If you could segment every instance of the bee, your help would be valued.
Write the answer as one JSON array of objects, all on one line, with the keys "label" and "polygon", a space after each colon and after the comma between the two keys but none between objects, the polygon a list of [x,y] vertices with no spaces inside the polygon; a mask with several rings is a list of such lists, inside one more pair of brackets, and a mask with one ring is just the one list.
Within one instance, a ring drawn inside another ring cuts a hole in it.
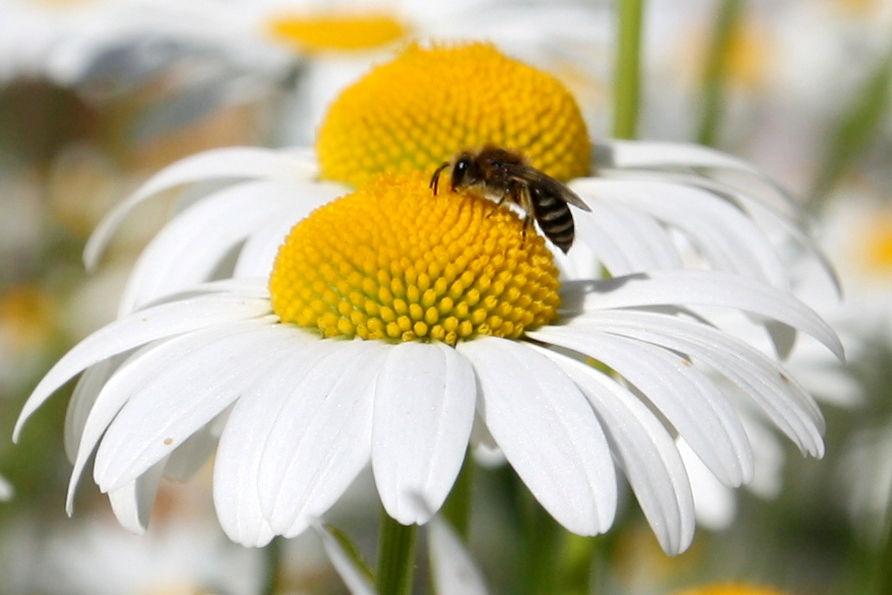
[{"label": "bee", "polygon": [[590,212],[588,205],[564,184],[531,166],[522,153],[492,145],[486,145],[477,151],[463,151],[438,167],[431,178],[430,187],[436,196],[440,176],[446,168],[451,168],[450,184],[453,191],[462,188],[473,188],[496,200],[499,206],[506,200],[519,206],[525,212],[523,234],[537,222],[545,236],[566,254],[574,241],[575,227],[569,204]]}]

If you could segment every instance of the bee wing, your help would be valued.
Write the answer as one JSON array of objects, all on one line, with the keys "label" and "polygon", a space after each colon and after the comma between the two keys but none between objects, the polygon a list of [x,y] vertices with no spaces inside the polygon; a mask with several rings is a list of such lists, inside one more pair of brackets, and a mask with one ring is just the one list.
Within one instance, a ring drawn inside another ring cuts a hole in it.
[{"label": "bee wing", "polygon": [[510,164],[505,167],[509,177],[514,180],[530,186],[535,186],[551,195],[555,196],[567,203],[575,206],[585,211],[590,212],[590,208],[579,196],[563,183],[532,167],[522,164]]}]

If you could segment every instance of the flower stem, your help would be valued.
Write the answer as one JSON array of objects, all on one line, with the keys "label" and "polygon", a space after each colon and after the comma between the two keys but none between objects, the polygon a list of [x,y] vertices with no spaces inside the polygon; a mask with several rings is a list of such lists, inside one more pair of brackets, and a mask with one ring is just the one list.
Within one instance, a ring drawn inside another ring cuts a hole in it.
[{"label": "flower stem", "polygon": [[283,538],[276,536],[264,549],[266,564],[266,572],[265,583],[262,591],[262,595],[274,595],[280,591],[283,561]]},{"label": "flower stem", "polygon": [[376,591],[382,595],[409,595],[411,591],[414,566],[414,554],[417,532],[417,525],[404,526],[390,517],[386,512],[382,510],[380,524],[378,550],[378,563],[376,581]]},{"label": "flower stem", "polygon": [[702,117],[699,127],[697,138],[700,144],[711,146],[715,144],[722,113],[724,94],[724,86],[727,75],[730,54],[734,31],[739,22],[744,0],[723,0],[716,17],[714,32],[709,49],[704,75]]},{"label": "flower stem", "polygon": [[640,77],[640,47],[644,0],[618,0],[618,25],[616,69],[614,91],[614,137],[622,139],[631,139],[636,137],[640,99],[639,95]]},{"label": "flower stem", "polygon": [[472,488],[475,472],[473,457],[468,453],[450,494],[441,511],[442,516],[449,521],[455,530],[464,541],[468,541],[471,511]]}]

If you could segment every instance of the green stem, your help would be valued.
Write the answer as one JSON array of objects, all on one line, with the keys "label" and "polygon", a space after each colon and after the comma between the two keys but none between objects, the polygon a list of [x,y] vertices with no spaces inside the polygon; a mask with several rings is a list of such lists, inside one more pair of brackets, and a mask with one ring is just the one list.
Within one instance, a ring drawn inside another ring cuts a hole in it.
[{"label": "green stem", "polygon": [[709,50],[704,76],[702,117],[696,139],[701,144],[711,146],[715,144],[720,121],[721,121],[725,81],[727,77],[730,52],[734,32],[742,14],[743,0],[724,0],[717,14],[714,31]]},{"label": "green stem", "polygon": [[284,538],[276,536],[264,549],[266,564],[266,571],[265,584],[261,595],[274,595],[280,591],[282,576],[284,542]]},{"label": "green stem", "polygon": [[563,530],[545,510],[518,479],[514,480],[519,499],[521,519],[521,573],[523,581],[523,594],[528,595],[549,595],[557,592],[558,578],[558,568],[560,564],[561,542],[563,535]]},{"label": "green stem", "polygon": [[618,27],[616,68],[614,94],[614,137],[621,139],[634,139],[637,135],[637,127],[640,102],[639,94],[640,78],[640,47],[644,0],[618,0]]},{"label": "green stem", "polygon": [[414,564],[414,553],[417,534],[417,526],[413,525],[407,526],[401,524],[387,515],[386,511],[382,511],[380,523],[378,550],[378,564],[376,582],[376,591],[381,595],[407,595],[411,593]]},{"label": "green stem", "polygon": [[450,523],[463,540],[467,543],[469,534],[471,510],[472,490],[475,472],[473,457],[468,453],[450,494],[441,511],[442,516]]}]

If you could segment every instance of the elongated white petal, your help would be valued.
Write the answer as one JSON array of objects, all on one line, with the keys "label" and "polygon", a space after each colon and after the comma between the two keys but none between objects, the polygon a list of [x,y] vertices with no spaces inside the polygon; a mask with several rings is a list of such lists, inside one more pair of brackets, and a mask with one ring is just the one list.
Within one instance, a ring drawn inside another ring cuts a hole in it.
[{"label": "elongated white petal", "polygon": [[684,441],[679,438],[678,443],[678,450],[684,461],[691,483],[697,519],[700,525],[713,530],[721,530],[727,528],[733,521],[736,515],[737,506],[733,491],[719,481],[708,469]]},{"label": "elongated white petal", "polygon": [[706,376],[677,354],[643,343],[601,333],[592,327],[583,331],[566,327],[549,326],[527,334],[532,338],[571,349],[602,362],[623,376],[643,393],[689,443],[712,471],[728,485],[737,486],[752,478],[752,454],[747,436],[733,408],[728,401]]},{"label": "elongated white petal", "polygon": [[587,310],[663,305],[698,305],[717,306],[737,309],[774,319],[806,333],[816,338],[842,360],[845,353],[839,339],[827,323],[812,310],[789,293],[752,279],[719,271],[682,270],[678,271],[657,271],[630,275],[602,281],[585,282],[586,290],[585,304]]},{"label": "elongated white petal", "polygon": [[[69,481],[66,509],[72,515],[76,488],[87,462],[92,456],[97,444],[111,422],[132,394],[132,387],[141,386],[152,378],[158,371],[155,367],[135,365],[141,358],[162,347],[170,347],[165,343],[159,342],[139,348],[130,356],[114,367],[114,373],[99,389],[93,398],[91,407],[83,423],[83,427],[76,447],[72,472]],[[179,344],[178,338],[167,343]]]},{"label": "elongated white petal", "polygon": [[275,216],[287,198],[280,186],[265,181],[236,184],[210,196],[181,212],[155,236],[137,260],[120,302],[118,316],[122,316],[157,298],[208,280],[233,247],[240,243],[264,221]]},{"label": "elongated white petal", "polygon": [[271,331],[267,348],[269,355],[269,372],[259,377],[257,382],[247,389],[230,412],[218,444],[214,470],[214,503],[222,528],[230,539],[245,546],[254,547],[266,545],[275,534],[261,511],[258,473],[268,428],[281,410],[274,398],[288,393],[283,388],[281,370],[294,365],[303,366],[305,361],[316,349],[319,343],[318,339],[302,330],[288,325],[276,325]]},{"label": "elongated white petal", "polygon": [[195,432],[169,455],[164,470],[164,477],[174,481],[184,482],[190,479],[203,468],[212,456],[216,448],[220,435],[212,430],[217,418],[225,417],[227,412],[225,411]]},{"label": "elongated white petal", "polygon": [[652,219],[641,215],[621,205],[596,200],[596,195],[590,200],[592,212],[578,212],[575,218],[577,238],[589,247],[595,255],[614,276],[645,270],[655,270],[665,268],[680,268],[681,259],[676,248],[670,240],[665,230]]},{"label": "elongated white petal", "polygon": [[[441,343],[426,344],[407,342],[388,349],[375,386],[372,444],[372,463],[375,480],[383,505],[391,517],[404,524],[425,524],[432,512],[439,509],[452,487],[463,462],[474,418],[477,388],[475,375],[470,363],[453,348]],[[420,496],[427,505],[420,509],[417,503]]]},{"label": "elongated white petal", "polygon": [[488,593],[482,574],[470,555],[466,547],[446,521],[435,515],[428,526],[428,540],[435,587],[434,591],[441,594],[484,595]]},{"label": "elongated white petal", "polygon": [[[322,542],[327,555],[338,574],[344,582],[351,595],[375,595],[375,590],[373,586],[347,553],[335,537],[323,527],[316,523],[314,527]],[[460,592],[438,591],[440,593],[458,593]]]},{"label": "elongated white petal", "polygon": [[763,186],[763,191],[749,193],[755,200],[767,206],[791,220],[799,220],[801,211],[794,198],[762,170],[743,160],[711,148],[689,143],[679,143],[613,140],[597,144],[595,151],[600,163],[609,168],[619,168],[625,170],[664,170],[682,174],[686,171],[711,170],[742,174],[749,178],[749,182],[757,181]]},{"label": "elongated white petal", "polygon": [[270,312],[269,300],[242,297],[237,295],[210,294],[152,307],[113,322],[84,339],[57,362],[36,387],[25,404],[17,422],[14,435],[18,436],[25,421],[47,398],[67,381],[86,368],[108,358],[154,340],[217,324],[259,317]]},{"label": "elongated white petal", "polygon": [[764,233],[739,208],[700,189],[663,181],[649,181],[584,178],[573,183],[571,187],[583,197],[592,196],[634,208],[683,232],[699,250],[706,260],[725,270],[764,279],[779,287],[788,286],[788,274]]},{"label": "elongated white petal", "polygon": [[13,498],[15,492],[11,483],[2,476],[0,476],[0,501],[7,501]]},{"label": "elongated white petal", "polygon": [[695,512],[691,488],[684,464],[673,439],[660,420],[638,398],[607,375],[590,366],[549,349],[536,347],[565,371],[585,394],[601,421],[615,455],[663,549],[672,556],[688,548],[694,536]]},{"label": "elongated white petal", "polygon": [[259,490],[262,509],[275,532],[288,536],[296,535],[308,527],[313,518],[320,516],[340,497],[362,468],[368,463],[371,453],[372,410],[375,380],[388,346],[372,341],[328,341],[333,347],[321,350],[317,342],[313,354],[298,376],[288,371],[280,378],[287,381],[284,400],[274,421],[264,427],[267,433],[259,468]]},{"label": "elongated white petal", "polygon": [[591,329],[619,334],[685,353],[707,364],[736,384],[763,410],[770,420],[803,450],[815,456],[821,456],[823,449],[821,435],[823,420],[818,406],[802,387],[775,362],[757,350],[727,334],[705,325],[651,312],[619,311],[595,312],[580,318],[570,324],[584,333]]},{"label": "elongated white petal", "polygon": [[154,371],[154,378],[141,386],[121,387],[130,393],[130,397],[108,428],[97,452],[93,478],[102,491],[111,491],[140,475],[155,462],[168,455],[194,433],[232,403],[246,386],[255,380],[255,374],[262,373],[267,353],[263,347],[269,336],[265,331],[268,323],[261,321],[248,321],[195,332],[139,358],[133,365]]},{"label": "elongated white petal", "polygon": [[611,161],[605,165],[616,167],[658,167],[675,166],[689,168],[718,168],[735,169],[762,176],[762,172],[746,161],[711,148],[696,144],[654,141],[634,141],[613,139],[598,143],[598,149],[608,150]]},{"label": "elongated white petal", "polygon": [[607,530],[612,523],[616,504],[615,471],[603,432],[589,404],[574,383],[554,364],[542,355],[517,342],[493,337],[479,337],[472,341],[460,343],[456,349],[470,360],[476,372],[481,391],[478,401],[478,411],[508,460],[539,502],[566,528],[581,535],[593,535]]},{"label": "elongated white petal", "polygon": [[109,493],[109,499],[114,513],[121,525],[132,532],[140,535],[144,533],[147,527],[163,471],[164,461],[160,461],[140,477]]},{"label": "elongated white petal", "polygon": [[289,192],[295,196],[303,196],[308,197],[301,201],[291,201],[277,212],[275,217],[267,220],[263,225],[257,227],[245,243],[239,254],[234,272],[234,276],[269,278],[278,250],[293,227],[302,220],[314,209],[348,192],[347,188],[341,185],[328,183],[317,183],[313,184],[293,183]]},{"label": "elongated white petal", "polygon": [[270,370],[245,392],[230,412],[219,441],[214,469],[214,503],[222,528],[230,539],[245,546],[254,547],[266,545],[275,534],[261,510],[259,491],[259,468],[268,429],[282,408],[275,398],[288,394],[283,388],[281,371],[292,366],[302,367],[318,346],[325,350],[328,343],[320,343],[317,338],[302,330],[288,325],[277,325],[271,329],[268,347]]},{"label": "elongated white petal", "polygon": [[108,214],[96,228],[87,243],[84,253],[84,262],[88,269],[94,268],[102,252],[114,233],[134,207],[157,193],[184,184],[212,179],[265,178],[291,178],[308,180],[316,177],[316,167],[312,159],[295,154],[253,147],[233,147],[207,151],[184,159],[160,171]]},{"label": "elongated white petal", "polygon": [[100,391],[112,373],[126,358],[126,353],[115,357],[104,360],[86,369],[79,379],[70,399],[66,414],[64,434],[65,449],[69,459],[73,461],[75,459],[87,419]]}]

